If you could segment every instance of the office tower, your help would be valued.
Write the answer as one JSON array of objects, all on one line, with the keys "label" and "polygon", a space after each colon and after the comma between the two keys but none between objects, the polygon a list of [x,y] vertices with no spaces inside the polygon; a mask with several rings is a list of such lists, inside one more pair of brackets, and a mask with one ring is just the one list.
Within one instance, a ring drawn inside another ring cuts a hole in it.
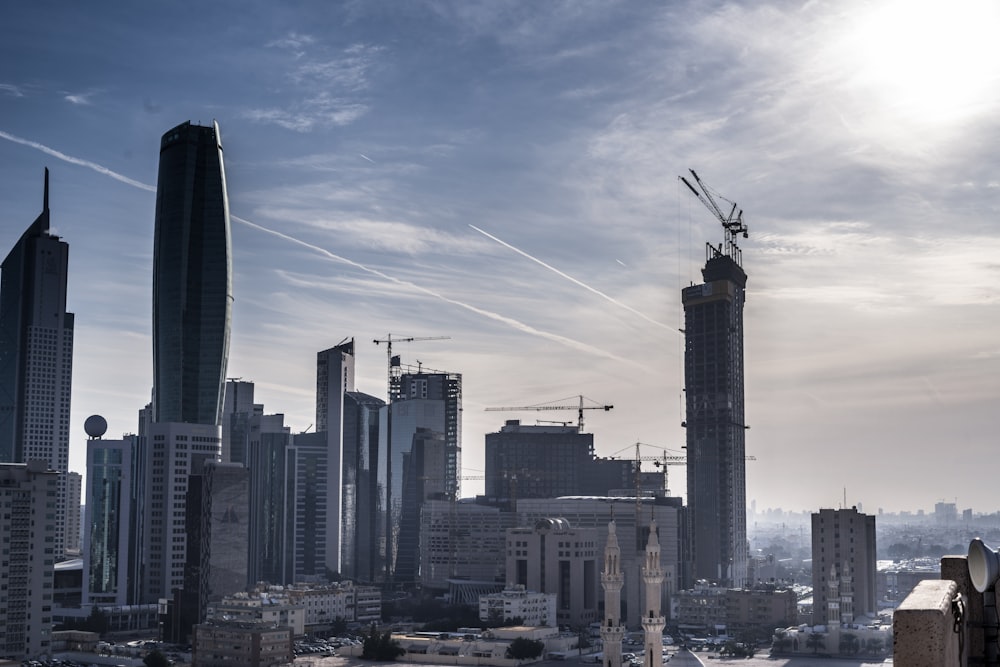
[{"label": "office tower", "polygon": [[581,433],[578,426],[560,425],[522,425],[519,420],[507,420],[499,432],[486,434],[485,439],[486,467],[485,494],[487,498],[510,502],[525,498],[550,498],[575,495],[603,496],[614,490],[635,489],[635,462],[627,459],[617,460],[595,458],[594,453],[594,436],[590,433]]},{"label": "office tower", "polygon": [[746,532],[743,313],[747,277],[739,264],[739,248],[727,242],[728,255],[709,245],[707,260],[702,272],[705,283],[686,288],[681,292],[685,315],[685,376],[688,503],[691,515],[694,576],[728,586],[743,587],[746,582],[748,553]]},{"label": "office tower", "polygon": [[485,589],[492,590],[496,584],[503,584],[505,577],[505,529],[515,527],[515,515],[511,512],[502,510],[498,507],[464,500],[459,501],[427,499],[422,504],[420,518],[420,584],[423,589],[450,593],[451,600],[455,602],[454,587],[456,579],[464,579],[469,586],[481,585]]},{"label": "office tower", "polygon": [[188,538],[185,523],[189,476],[202,474],[205,462],[219,460],[221,450],[220,427],[214,424],[159,423],[153,422],[141,426],[140,437],[144,435],[142,457],[144,500],[141,550],[144,567],[142,603],[156,603],[162,598],[172,598],[174,590],[183,589]]},{"label": "office tower", "polygon": [[0,569],[0,611],[0,657],[15,660],[21,660],[51,655],[52,612],[52,594],[55,554],[53,545],[58,523],[48,510],[49,499],[56,495],[59,484],[57,472],[48,471],[46,461],[33,460],[23,464],[0,464],[0,485],[3,489],[4,510],[0,517],[0,535],[4,535],[4,551]]},{"label": "office tower", "polygon": [[[66,312],[68,244],[50,232],[49,173],[45,169],[42,212],[24,232],[3,261],[0,283],[0,462],[21,463],[31,460],[44,460],[50,469],[63,473],[68,472],[69,432],[74,321],[74,314]],[[67,522],[78,521],[79,494],[74,507],[68,505],[65,475],[61,475],[55,509],[60,519],[57,524],[54,545],[56,557],[61,559],[65,555]]]},{"label": "office tower", "polygon": [[230,225],[221,139],[218,122],[207,128],[186,122],[166,132],[161,139],[156,201],[153,266],[153,363],[154,367],[153,422],[220,425],[229,342],[232,294]]},{"label": "office tower", "polygon": [[328,568],[329,560],[326,551],[328,543],[327,532],[337,523],[328,521],[328,500],[329,454],[327,434],[323,432],[294,434],[286,455],[285,474],[290,490],[287,501],[291,505],[287,512],[288,522],[286,539],[291,550],[289,567],[292,577],[287,583],[328,580],[333,573]]},{"label": "office tower", "polygon": [[254,490],[249,503],[250,518],[249,541],[252,546],[248,566],[248,576],[250,583],[265,582],[276,584],[293,583],[294,490],[289,475],[290,466],[288,461],[291,439],[288,427],[283,426],[283,414],[259,417],[251,428],[247,448],[247,464],[250,474],[250,488]]},{"label": "office tower", "polygon": [[446,494],[446,478],[441,477],[441,471],[446,468],[446,443],[444,434],[427,428],[418,427],[413,435],[410,451],[403,453],[403,472],[400,519],[395,572],[396,582],[417,583],[420,567],[420,515],[424,502],[430,498],[445,499],[450,497]]},{"label": "office tower", "polygon": [[601,625],[600,634],[603,645],[604,667],[622,667],[622,644],[625,628],[622,622],[621,607],[621,592],[624,582],[621,566],[621,551],[617,538],[615,520],[610,520],[607,529],[608,534],[604,554],[604,567],[601,577],[601,583],[604,594],[604,604],[605,614],[604,621]]},{"label": "office tower", "polygon": [[343,438],[345,393],[355,391],[354,339],[350,339],[317,354],[316,427],[316,432],[325,434],[327,439],[328,459],[328,475],[325,496],[327,501],[326,516],[330,524],[325,532],[326,543],[324,549],[326,560],[325,567],[331,572],[338,573],[342,572],[342,534],[346,529],[344,513],[343,477],[345,467],[351,464],[343,459],[345,455]]},{"label": "office tower", "polygon": [[519,585],[530,591],[557,594],[557,617],[559,625],[582,626],[597,621],[598,599],[598,575],[597,566],[598,532],[592,528],[574,528],[564,518],[547,518],[536,521],[533,527],[512,528],[507,531],[507,551],[506,573],[508,586]]},{"label": "office tower", "polygon": [[82,601],[84,605],[111,606],[123,606],[136,603],[138,599],[132,597],[130,582],[133,535],[132,515],[136,508],[132,491],[135,485],[134,457],[137,451],[138,436],[130,435],[118,440],[102,439],[107,424],[96,430],[89,428],[95,421],[95,416],[87,420],[89,438],[87,442],[86,527],[83,542],[83,586]]},{"label": "office tower", "polygon": [[662,667],[663,631],[665,624],[665,618],[662,612],[663,585],[664,577],[661,565],[661,553],[655,519],[650,522],[644,561],[641,572],[644,589],[644,606],[641,625],[643,629],[645,654],[644,667]]},{"label": "office tower", "polygon": [[169,621],[171,637],[181,638],[189,636],[193,626],[205,620],[208,605],[226,596],[246,591],[250,585],[248,580],[249,540],[248,532],[249,474],[243,464],[222,462],[210,459],[204,461],[200,471],[188,477],[185,524],[187,535],[183,591],[174,591],[174,602]]},{"label": "office tower", "polygon": [[580,433],[578,426],[558,425],[522,425],[519,420],[507,420],[499,432],[485,434],[486,469],[485,496],[502,500],[515,500],[521,498],[550,498],[572,495],[581,495],[583,470],[594,458],[593,433]]},{"label": "office tower", "polygon": [[226,462],[246,464],[246,449],[250,434],[250,423],[254,417],[263,415],[263,405],[254,403],[254,382],[237,379],[227,379],[225,388],[222,421],[222,461]]},{"label": "office tower", "polygon": [[[441,467],[421,481],[428,483],[427,489],[436,489],[446,498],[457,497],[461,454],[461,439],[462,379],[460,374],[418,371],[404,373],[393,379],[391,411],[391,442],[384,467],[380,465],[380,482],[384,483],[388,492],[385,506],[388,510],[389,518],[385,526],[385,537],[388,577],[396,579],[396,567],[400,552],[400,539],[404,501],[404,482],[407,478],[406,462],[413,461],[415,465],[423,458],[410,458],[414,445],[439,437],[429,434],[440,434],[443,457]],[[404,544],[403,583],[414,583],[418,565],[414,566],[414,541]],[[424,491],[415,490],[421,501],[429,497]],[[412,471],[408,479],[413,481]],[[381,477],[383,469],[387,474]]]},{"label": "office tower", "polygon": [[[812,514],[813,601],[813,624],[826,624],[828,614],[833,606],[839,610],[839,617],[843,620],[843,603],[848,602],[850,615],[854,617],[877,614],[876,583],[876,516],[862,514],[853,508],[840,510],[824,509]],[[838,597],[831,595],[830,580],[837,582]]]},{"label": "office tower", "polygon": [[344,397],[343,428],[341,538],[341,575],[353,580],[370,583],[375,581],[385,570],[379,554],[379,541],[384,532],[379,530],[381,511],[377,482],[380,440],[380,420],[385,403],[382,399],[359,392],[347,392]]}]

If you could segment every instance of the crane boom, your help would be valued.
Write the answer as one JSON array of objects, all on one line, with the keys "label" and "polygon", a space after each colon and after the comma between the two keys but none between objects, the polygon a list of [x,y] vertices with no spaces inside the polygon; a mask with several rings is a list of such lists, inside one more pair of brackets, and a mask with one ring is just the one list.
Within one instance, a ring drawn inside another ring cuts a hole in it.
[{"label": "crane boom", "polygon": [[[711,188],[704,183],[693,169],[688,169],[698,188],[694,187],[684,176],[678,177],[721,224],[725,231],[726,254],[739,264],[741,256],[741,251],[736,241],[738,235],[742,234],[743,238],[748,238],[748,228],[742,220],[742,209],[738,209],[738,205],[715,192],[716,196],[732,205],[728,214],[724,213],[718,204]],[[723,255],[721,243],[718,249],[708,243],[708,247],[713,255]]]},{"label": "crane boom", "polygon": [[614,405],[583,405],[585,397],[579,395],[579,405],[546,405],[524,406],[502,407],[487,407],[484,411],[503,411],[507,412],[518,411],[541,411],[564,410],[578,410],[578,428],[581,433],[583,432],[584,421],[583,410],[594,410],[598,409],[606,412],[612,410]]}]

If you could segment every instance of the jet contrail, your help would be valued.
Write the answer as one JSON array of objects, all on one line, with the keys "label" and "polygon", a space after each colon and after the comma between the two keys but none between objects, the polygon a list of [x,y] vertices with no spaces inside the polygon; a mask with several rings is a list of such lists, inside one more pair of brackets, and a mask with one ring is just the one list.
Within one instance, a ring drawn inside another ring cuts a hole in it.
[{"label": "jet contrail", "polygon": [[534,335],[567,346],[576,350],[600,356],[645,370],[649,369],[631,360],[625,359],[611,353],[570,338],[535,328],[518,320],[453,299],[417,284],[388,275],[377,269],[372,268],[338,255],[318,246],[231,214],[231,219],[256,229],[310,249],[325,256],[398,285],[424,294],[509,326],[522,332]]},{"label": "jet contrail", "polygon": [[[399,279],[354,261],[335,254],[323,248],[283,233],[252,222],[243,218],[230,214],[231,219],[245,225],[310,249],[325,256],[386,280],[436,298],[450,304],[507,325],[517,330],[561,344],[576,350],[600,356],[645,370],[649,369],[632,361],[567,337],[537,329],[515,319],[452,299],[431,290],[407,281]],[[145,191],[156,192],[156,187],[132,179],[93,162],[68,155],[37,142],[24,139],[0,130],[0,138],[33,148],[63,161],[87,168],[131,186]]]},{"label": "jet contrail", "polygon": [[535,257],[494,236],[474,225],[468,224],[471,228],[494,241],[510,249],[524,257],[546,268],[560,276],[616,305],[633,313],[653,324],[668,330],[680,332],[675,328],[664,324],[655,320],[626,304],[592,287]]},{"label": "jet contrail", "polygon": [[40,143],[21,138],[0,130],[0,138],[36,149],[42,152],[69,163],[85,167],[124,183],[143,190],[155,192],[156,187],[132,179],[93,162],[64,154]]},{"label": "jet contrail", "polygon": [[364,154],[360,153],[358,155],[364,159],[374,164],[376,162]]}]

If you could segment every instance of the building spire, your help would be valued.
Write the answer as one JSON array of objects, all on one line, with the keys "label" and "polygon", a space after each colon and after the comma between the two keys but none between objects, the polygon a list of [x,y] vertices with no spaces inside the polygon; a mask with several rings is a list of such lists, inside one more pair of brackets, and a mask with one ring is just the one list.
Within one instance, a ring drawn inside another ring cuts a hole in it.
[{"label": "building spire", "polygon": [[49,171],[47,166],[44,171],[44,182],[43,205],[43,213],[48,213],[49,207]]}]

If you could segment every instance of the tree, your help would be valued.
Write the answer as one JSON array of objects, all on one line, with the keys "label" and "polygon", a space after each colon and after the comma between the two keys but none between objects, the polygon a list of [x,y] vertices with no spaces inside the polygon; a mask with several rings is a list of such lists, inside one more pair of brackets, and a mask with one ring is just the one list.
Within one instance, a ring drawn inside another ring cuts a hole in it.
[{"label": "tree", "polygon": [[142,663],[147,667],[170,667],[170,661],[164,654],[157,650],[154,650],[145,656]]},{"label": "tree", "polygon": [[884,644],[882,639],[873,637],[868,639],[865,645],[866,651],[871,655],[876,655],[882,652]]},{"label": "tree", "polygon": [[362,659],[381,661],[393,661],[397,658],[405,653],[405,651],[396,640],[392,639],[390,630],[381,634],[373,622],[370,628],[369,632],[363,639]]},{"label": "tree", "polygon": [[522,637],[517,637],[511,643],[506,652],[505,657],[508,659],[522,660],[538,658],[544,650],[544,643],[536,640],[532,640]]},{"label": "tree", "polygon": [[818,653],[819,648],[825,646],[825,635],[821,633],[810,633],[806,641],[806,647],[813,649],[814,653]]},{"label": "tree", "polygon": [[840,638],[839,647],[840,654],[856,654],[859,650],[859,640],[857,636],[851,633],[843,633]]}]

